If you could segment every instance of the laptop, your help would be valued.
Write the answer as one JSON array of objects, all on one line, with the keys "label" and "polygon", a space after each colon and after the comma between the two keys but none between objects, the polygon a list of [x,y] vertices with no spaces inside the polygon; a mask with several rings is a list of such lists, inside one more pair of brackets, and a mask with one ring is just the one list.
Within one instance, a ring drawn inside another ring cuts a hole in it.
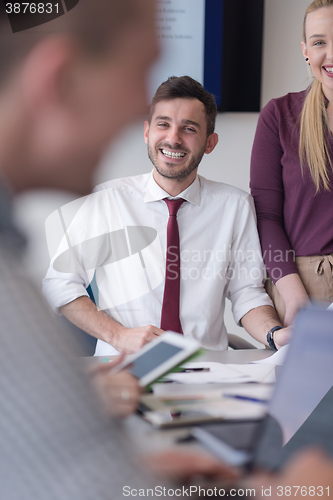
[{"label": "laptop", "polygon": [[259,422],[235,422],[206,425],[192,428],[191,434],[207,448],[223,461],[235,466],[242,466],[249,469],[256,468],[275,470],[284,464],[294,452],[309,445],[321,445],[329,454],[333,455],[333,312],[319,307],[312,307],[302,310],[297,316],[291,341],[285,362],[277,376],[276,386],[265,417]]}]

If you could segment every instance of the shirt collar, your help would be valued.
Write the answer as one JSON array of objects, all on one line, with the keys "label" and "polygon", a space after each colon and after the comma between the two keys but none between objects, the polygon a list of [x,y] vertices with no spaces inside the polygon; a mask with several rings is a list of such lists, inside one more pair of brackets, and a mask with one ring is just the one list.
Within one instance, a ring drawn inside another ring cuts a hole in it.
[{"label": "shirt collar", "polygon": [[[152,172],[149,179],[144,197],[144,203],[150,202],[157,201],[161,200],[165,198],[173,198],[157,184],[153,176]],[[200,177],[197,175],[193,183],[176,197],[178,198],[182,198],[188,202],[200,206],[201,196],[201,188]]]}]

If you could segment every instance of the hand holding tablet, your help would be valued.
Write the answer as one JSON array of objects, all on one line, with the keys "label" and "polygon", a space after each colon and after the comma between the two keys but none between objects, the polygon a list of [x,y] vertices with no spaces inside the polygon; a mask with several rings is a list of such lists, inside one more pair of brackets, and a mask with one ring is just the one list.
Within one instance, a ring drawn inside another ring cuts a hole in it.
[{"label": "hand holding tablet", "polygon": [[165,332],[154,340],[135,353],[127,356],[113,371],[113,373],[125,369],[132,373],[139,381],[140,387],[145,387],[172,370],[181,363],[187,361],[195,355],[200,354],[201,346],[196,340],[187,338],[180,334],[169,332]]}]

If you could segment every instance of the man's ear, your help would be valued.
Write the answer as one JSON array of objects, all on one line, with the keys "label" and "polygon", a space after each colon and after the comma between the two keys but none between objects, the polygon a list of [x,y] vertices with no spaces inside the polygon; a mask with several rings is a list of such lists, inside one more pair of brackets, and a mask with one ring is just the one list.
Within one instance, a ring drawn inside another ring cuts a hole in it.
[{"label": "man's ear", "polygon": [[207,154],[211,153],[214,149],[218,142],[218,134],[216,133],[212,133],[212,134],[208,136],[206,144],[205,154]]},{"label": "man's ear", "polygon": [[66,101],[70,101],[73,97],[71,97],[69,70],[75,57],[74,56],[77,50],[74,46],[73,42],[67,37],[63,36],[55,36],[47,38],[36,44],[26,58],[22,70],[22,78],[25,101],[26,108],[34,113],[44,107],[56,104],[64,105]]},{"label": "man's ear", "polygon": [[148,140],[149,128],[149,123],[150,122],[146,121],[144,123],[144,139],[146,144],[148,144]]}]

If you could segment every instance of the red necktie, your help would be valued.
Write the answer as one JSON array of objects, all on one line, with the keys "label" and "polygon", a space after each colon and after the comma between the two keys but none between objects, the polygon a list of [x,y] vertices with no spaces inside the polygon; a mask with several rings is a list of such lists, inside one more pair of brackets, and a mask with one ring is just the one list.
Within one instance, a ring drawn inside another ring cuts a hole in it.
[{"label": "red necktie", "polygon": [[171,200],[163,199],[168,206],[169,212],[169,218],[167,228],[167,241],[166,264],[166,269],[165,284],[161,320],[161,329],[175,331],[173,332],[183,333],[179,317],[180,281],[180,260],[179,239],[179,235],[177,219],[177,213],[181,205],[186,200],[180,199]]}]

